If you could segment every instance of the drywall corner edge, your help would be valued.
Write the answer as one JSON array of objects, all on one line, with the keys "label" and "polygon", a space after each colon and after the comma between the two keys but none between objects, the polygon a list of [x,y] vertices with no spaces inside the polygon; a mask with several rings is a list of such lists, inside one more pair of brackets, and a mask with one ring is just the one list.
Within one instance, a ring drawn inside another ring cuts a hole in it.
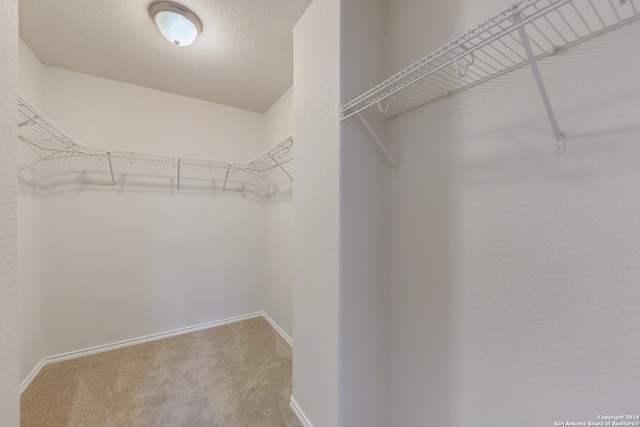
[{"label": "drywall corner edge", "polygon": [[304,427],[313,427],[313,426],[302,410],[299,406],[292,394],[290,400],[290,407],[296,416],[303,426]]}]

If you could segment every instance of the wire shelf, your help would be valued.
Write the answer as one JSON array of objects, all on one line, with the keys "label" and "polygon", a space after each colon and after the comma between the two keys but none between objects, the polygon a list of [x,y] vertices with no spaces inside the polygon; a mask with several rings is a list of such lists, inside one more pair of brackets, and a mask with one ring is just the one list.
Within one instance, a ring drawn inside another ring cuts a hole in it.
[{"label": "wire shelf", "polygon": [[20,115],[18,126],[20,130],[17,137],[36,155],[35,160],[23,166],[20,171],[26,170],[45,162],[64,175],[66,171],[80,172],[101,177],[96,183],[115,185],[117,174],[141,177],[166,178],[179,189],[182,181],[183,186],[190,181],[221,181],[223,190],[243,190],[246,183],[265,192],[275,192],[279,188],[268,176],[274,169],[281,169],[292,182],[293,178],[283,166],[293,160],[293,137],[286,139],[246,162],[232,162],[155,154],[131,151],[114,150],[82,144],[77,141],[22,97],[20,97],[18,107]]},{"label": "wire shelf", "polygon": [[393,118],[428,103],[476,85],[523,66],[529,64],[525,46],[518,32],[526,26],[526,36],[535,57],[540,59],[581,42],[636,20],[640,17],[640,0],[520,0],[504,11],[436,50],[341,107],[340,111],[342,121],[361,112],[373,117],[385,119]]}]

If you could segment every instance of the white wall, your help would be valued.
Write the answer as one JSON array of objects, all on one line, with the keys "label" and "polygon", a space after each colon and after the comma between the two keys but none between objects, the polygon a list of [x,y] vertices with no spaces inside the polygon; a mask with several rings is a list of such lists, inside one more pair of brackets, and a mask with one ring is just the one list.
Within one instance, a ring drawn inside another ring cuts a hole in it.
[{"label": "white wall", "polygon": [[[264,305],[265,311],[290,338],[293,332],[293,214],[293,184],[283,171],[276,169],[270,175],[270,179],[274,180],[279,188],[278,192],[272,195],[267,202],[266,209],[266,243],[267,247],[266,264],[265,298]],[[293,135],[293,88],[290,88],[265,114],[265,141],[268,148],[284,140]],[[289,162],[284,166],[288,173],[295,177],[294,162]]]},{"label": "white wall", "polygon": [[[26,377],[45,355],[52,355],[264,309],[290,337],[292,333],[292,291],[293,185],[285,174],[277,170],[269,176],[281,189],[266,200],[257,199],[255,194],[225,193],[220,190],[175,192],[175,183],[165,178],[146,180],[130,176],[120,177],[116,168],[117,187],[83,185],[91,178],[62,170],[72,170],[76,164],[47,162],[20,173],[19,219],[22,379]],[[226,160],[245,160],[293,134],[293,89],[289,90],[263,115],[198,101],[41,65],[26,44],[20,43],[20,93],[81,142],[105,147]],[[21,165],[34,161],[32,150],[22,147]],[[285,166],[293,174],[293,162]],[[48,230],[45,234],[45,208]],[[174,218],[187,218],[175,224]],[[137,265],[141,259],[150,265]]]},{"label": "white wall", "polygon": [[261,114],[140,87],[51,67],[45,67],[46,106],[48,115],[78,140],[87,144],[125,150],[150,151],[158,154],[177,155],[243,162],[263,150],[264,142],[262,137],[263,123]]},{"label": "white wall", "polygon": [[[47,355],[53,355],[263,310],[265,236],[264,203],[250,194],[222,192],[219,183],[207,190],[176,189],[175,182],[168,178],[146,180],[129,175],[124,176],[115,168],[116,186],[82,185],[87,178],[80,174],[60,174],[55,168],[49,169],[46,206],[46,319]],[[45,110],[48,116],[81,142],[110,148],[226,160],[247,160],[264,149],[262,115],[45,66]]]},{"label": "white wall", "polygon": [[265,144],[265,148],[269,148],[293,135],[293,96],[294,90],[291,86],[264,114],[265,124],[264,138]]},{"label": "white wall", "polygon": [[[37,168],[31,168],[18,174],[18,236],[19,294],[21,318],[20,322],[21,362],[20,376],[23,381],[45,356],[44,317],[44,254],[45,237],[44,224],[45,206],[41,179]],[[44,83],[43,66],[24,42],[20,39],[19,54],[19,94],[24,97],[37,108],[42,108],[44,104]],[[24,166],[38,160],[33,151],[19,141],[19,165]]]},{"label": "white wall", "polygon": [[[381,427],[387,425],[385,400],[384,311],[382,216],[383,200],[382,193],[384,164],[383,157],[360,122],[353,120],[344,121],[342,157],[341,234],[340,346],[340,425],[354,427]],[[384,51],[378,47],[384,42],[384,1],[355,0],[342,3],[342,69],[343,103],[354,98],[384,78],[383,57]],[[384,139],[384,129],[370,121]]]},{"label": "white wall", "polygon": [[340,0],[314,0],[294,29],[294,133],[296,140],[296,196],[294,200],[294,299],[293,322],[293,398],[314,426],[335,426],[338,422],[339,353],[338,308],[339,304],[340,186],[340,129],[338,117],[339,98],[340,48]]},{"label": "white wall", "polygon": [[[562,130],[568,134],[567,154],[552,155],[554,139],[529,69],[523,69],[389,121],[387,141],[401,166],[398,176],[387,168],[385,194],[385,238],[388,326],[388,416],[390,425],[472,425],[480,427],[502,425],[544,426],[557,421],[594,421],[599,414],[637,413],[640,342],[638,323],[640,233],[637,221],[640,198],[638,183],[640,87],[636,71],[640,65],[637,55],[631,55],[640,37],[640,26],[634,26],[605,36],[540,63]],[[388,73],[396,71],[507,5],[508,1],[394,1],[388,3]]]},{"label": "white wall", "polygon": [[44,67],[39,60],[24,41],[20,38],[19,43],[19,95],[27,99],[31,104],[40,109],[44,107]]},{"label": "white wall", "polygon": [[4,1],[0,13],[0,92],[0,254],[0,413],[2,425],[8,427],[19,427],[19,356],[20,352],[19,333],[19,319],[17,287],[17,206],[16,167],[17,153],[15,141],[16,135],[16,116],[18,73],[18,1]]}]

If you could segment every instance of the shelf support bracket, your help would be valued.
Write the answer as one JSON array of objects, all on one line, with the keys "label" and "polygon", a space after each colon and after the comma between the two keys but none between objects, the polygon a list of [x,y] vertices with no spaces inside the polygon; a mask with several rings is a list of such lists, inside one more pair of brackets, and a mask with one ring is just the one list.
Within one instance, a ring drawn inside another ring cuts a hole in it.
[{"label": "shelf support bracket", "polygon": [[180,188],[180,169],[181,161],[178,157],[177,164],[177,189],[179,192]]},{"label": "shelf support bracket", "polygon": [[112,180],[112,185],[115,185],[115,181],[113,169],[112,163],[111,154],[110,152],[107,152],[107,156],[110,169],[110,172]]},{"label": "shelf support bracket", "polygon": [[289,178],[293,183],[294,181],[294,179],[274,157],[274,156],[269,153],[268,154],[269,156],[275,163]]},{"label": "shelf support bracket", "polygon": [[513,15],[514,22],[519,26],[518,31],[535,79],[543,101],[546,111],[551,122],[556,139],[555,148],[554,152],[557,154],[564,153],[566,150],[564,137],[560,130],[543,80],[538,66],[537,61],[524,26],[525,25],[520,25],[522,22],[522,18],[519,12],[514,12]]},{"label": "shelf support bracket", "polygon": [[65,153],[60,151],[56,151],[46,156],[39,159],[40,160],[35,161],[30,164],[19,169],[18,168],[18,172],[21,172],[34,166],[46,160],[53,158],[58,155]]},{"label": "shelf support bracket", "polygon": [[29,118],[22,122],[18,122],[18,128],[20,128],[24,126],[29,125],[33,120],[30,116]]},{"label": "shelf support bracket", "polygon": [[[471,59],[466,62],[463,66],[461,66],[458,59],[454,60],[455,67],[459,78],[463,79],[466,75],[468,70],[468,67],[474,64],[475,60],[475,56],[473,52],[472,51],[469,55]],[[461,48],[466,51],[469,50],[462,44],[461,43]]]},{"label": "shelf support bracket", "polygon": [[258,169],[255,169],[258,173],[260,175],[271,184],[274,188],[274,190],[272,194],[274,194],[279,191],[279,187],[270,179],[266,176],[267,175]]},{"label": "shelf support bracket", "polygon": [[[46,152],[40,147],[36,144],[31,141],[27,138],[21,135],[18,135],[18,138],[23,141],[28,148],[31,149],[34,154],[40,159],[42,159],[46,154]],[[42,153],[38,152],[35,148],[39,148],[42,152]]]},{"label": "shelf support bracket", "polygon": [[232,166],[230,162],[227,167],[227,170],[225,175],[225,179],[223,185],[223,191],[227,191],[226,188],[226,186],[230,170]]},{"label": "shelf support bracket", "polygon": [[379,110],[382,114],[386,114],[388,111],[392,103],[395,102],[396,98],[395,94],[389,102],[388,101],[384,108],[382,107],[381,102],[382,101],[378,101],[377,104]]},{"label": "shelf support bracket", "polygon": [[399,166],[398,164],[392,157],[382,142],[366,120],[361,114],[357,114],[358,118],[359,118],[370,135],[378,145],[388,160],[395,169],[398,170]]}]

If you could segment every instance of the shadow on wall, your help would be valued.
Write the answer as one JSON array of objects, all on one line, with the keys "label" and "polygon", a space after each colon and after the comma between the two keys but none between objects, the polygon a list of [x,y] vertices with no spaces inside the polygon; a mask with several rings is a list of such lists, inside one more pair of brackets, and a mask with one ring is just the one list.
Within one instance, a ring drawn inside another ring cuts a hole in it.
[{"label": "shadow on wall", "polygon": [[[559,54],[540,61],[541,71],[567,145],[567,154],[553,155],[554,136],[528,66],[388,121],[388,149],[402,167],[386,174],[385,199],[387,282],[389,417],[399,425],[418,425],[428,413],[432,425],[509,425],[509,420],[528,415],[533,426],[588,413],[589,407],[631,407],[627,396],[638,387],[626,379],[637,367],[631,359],[612,360],[601,342],[605,340],[617,349],[636,331],[628,327],[633,311],[615,307],[614,301],[631,300],[637,288],[635,207],[638,203],[637,182],[638,91],[632,58],[615,59],[637,43],[640,26],[633,25],[570,49],[570,55]],[[598,387],[593,394],[581,385],[585,379]]]},{"label": "shadow on wall", "polygon": [[[453,283],[457,282],[455,266],[457,210],[455,196],[454,157],[455,145],[449,142],[457,139],[458,127],[442,125],[449,119],[441,104],[412,112],[389,123],[389,149],[401,166],[397,172],[388,168],[385,174],[385,254],[388,289],[386,298],[388,365],[388,418],[397,420],[397,425],[417,425],[424,413],[429,413],[432,425],[455,425],[452,404],[456,359],[453,336],[455,330]],[[414,408],[422,408],[419,415]]]}]

